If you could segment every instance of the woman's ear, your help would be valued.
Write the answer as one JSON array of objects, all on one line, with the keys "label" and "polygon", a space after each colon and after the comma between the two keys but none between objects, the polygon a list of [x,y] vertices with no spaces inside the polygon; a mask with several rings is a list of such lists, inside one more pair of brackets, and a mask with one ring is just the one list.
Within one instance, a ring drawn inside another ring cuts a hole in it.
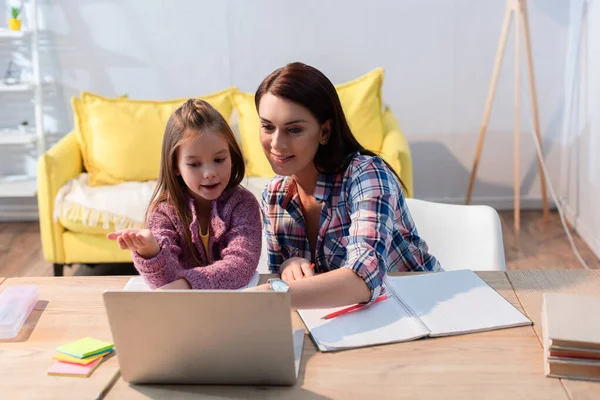
[{"label": "woman's ear", "polygon": [[331,133],[331,120],[327,120],[321,127],[321,136],[319,142],[323,145],[327,144],[330,139]]}]

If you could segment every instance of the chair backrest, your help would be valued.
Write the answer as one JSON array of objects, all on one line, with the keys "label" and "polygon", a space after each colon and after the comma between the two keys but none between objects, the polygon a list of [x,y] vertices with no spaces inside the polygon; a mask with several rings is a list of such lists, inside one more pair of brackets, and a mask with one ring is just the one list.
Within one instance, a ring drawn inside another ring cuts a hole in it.
[{"label": "chair backrest", "polygon": [[406,199],[408,208],[420,235],[428,245],[430,253],[439,260],[444,270],[470,269],[475,270],[506,270],[501,226],[499,216],[492,207],[480,205],[458,205],[438,203],[410,198]]}]

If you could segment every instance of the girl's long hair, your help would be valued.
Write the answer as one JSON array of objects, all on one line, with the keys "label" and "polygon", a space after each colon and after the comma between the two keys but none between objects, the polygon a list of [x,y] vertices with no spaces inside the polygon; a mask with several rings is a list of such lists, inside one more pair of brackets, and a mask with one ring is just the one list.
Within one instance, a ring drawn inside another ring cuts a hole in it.
[{"label": "girl's long hair", "polygon": [[183,227],[182,235],[186,244],[191,251],[198,264],[200,264],[198,251],[193,244],[189,228],[193,218],[192,211],[189,207],[189,191],[181,176],[177,174],[178,150],[184,141],[209,133],[221,135],[227,140],[232,161],[232,169],[231,176],[226,189],[239,185],[245,174],[245,166],[241,150],[230,127],[220,113],[204,100],[194,98],[188,100],[172,114],[167,123],[162,143],[160,169],[157,184],[146,213],[146,226],[150,217],[160,203],[167,202],[172,204]]}]

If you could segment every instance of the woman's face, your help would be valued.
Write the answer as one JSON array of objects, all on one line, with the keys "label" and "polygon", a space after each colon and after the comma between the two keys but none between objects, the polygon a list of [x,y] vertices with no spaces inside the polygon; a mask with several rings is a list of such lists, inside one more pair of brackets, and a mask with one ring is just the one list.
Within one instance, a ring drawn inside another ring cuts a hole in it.
[{"label": "woman's face", "polygon": [[301,174],[306,171],[315,169],[313,160],[320,144],[326,144],[329,137],[329,122],[321,125],[310,111],[301,105],[266,92],[261,99],[258,111],[261,123],[260,134],[260,140],[265,154],[274,172],[279,175],[287,176]]}]

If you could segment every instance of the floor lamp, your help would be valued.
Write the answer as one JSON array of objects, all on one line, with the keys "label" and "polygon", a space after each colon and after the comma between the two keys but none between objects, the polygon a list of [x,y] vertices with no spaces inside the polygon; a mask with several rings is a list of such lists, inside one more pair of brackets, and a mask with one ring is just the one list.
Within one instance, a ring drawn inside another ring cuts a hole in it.
[{"label": "floor lamp", "polygon": [[[525,50],[532,104],[535,134],[541,146],[541,139],[538,108],[534,77],[529,26],[526,4],[526,0],[507,0],[506,9],[494,65],[491,82],[486,102],[484,114],[466,198],[466,204],[470,204],[475,179],[492,106],[510,26],[513,15],[515,16],[515,119],[514,178],[514,228],[517,236],[520,230],[520,184],[519,161],[519,130],[520,64],[520,38],[521,30],[524,36]],[[542,194],[544,218],[547,219],[549,215],[545,177],[542,167],[542,159],[538,156],[538,165]]]}]

